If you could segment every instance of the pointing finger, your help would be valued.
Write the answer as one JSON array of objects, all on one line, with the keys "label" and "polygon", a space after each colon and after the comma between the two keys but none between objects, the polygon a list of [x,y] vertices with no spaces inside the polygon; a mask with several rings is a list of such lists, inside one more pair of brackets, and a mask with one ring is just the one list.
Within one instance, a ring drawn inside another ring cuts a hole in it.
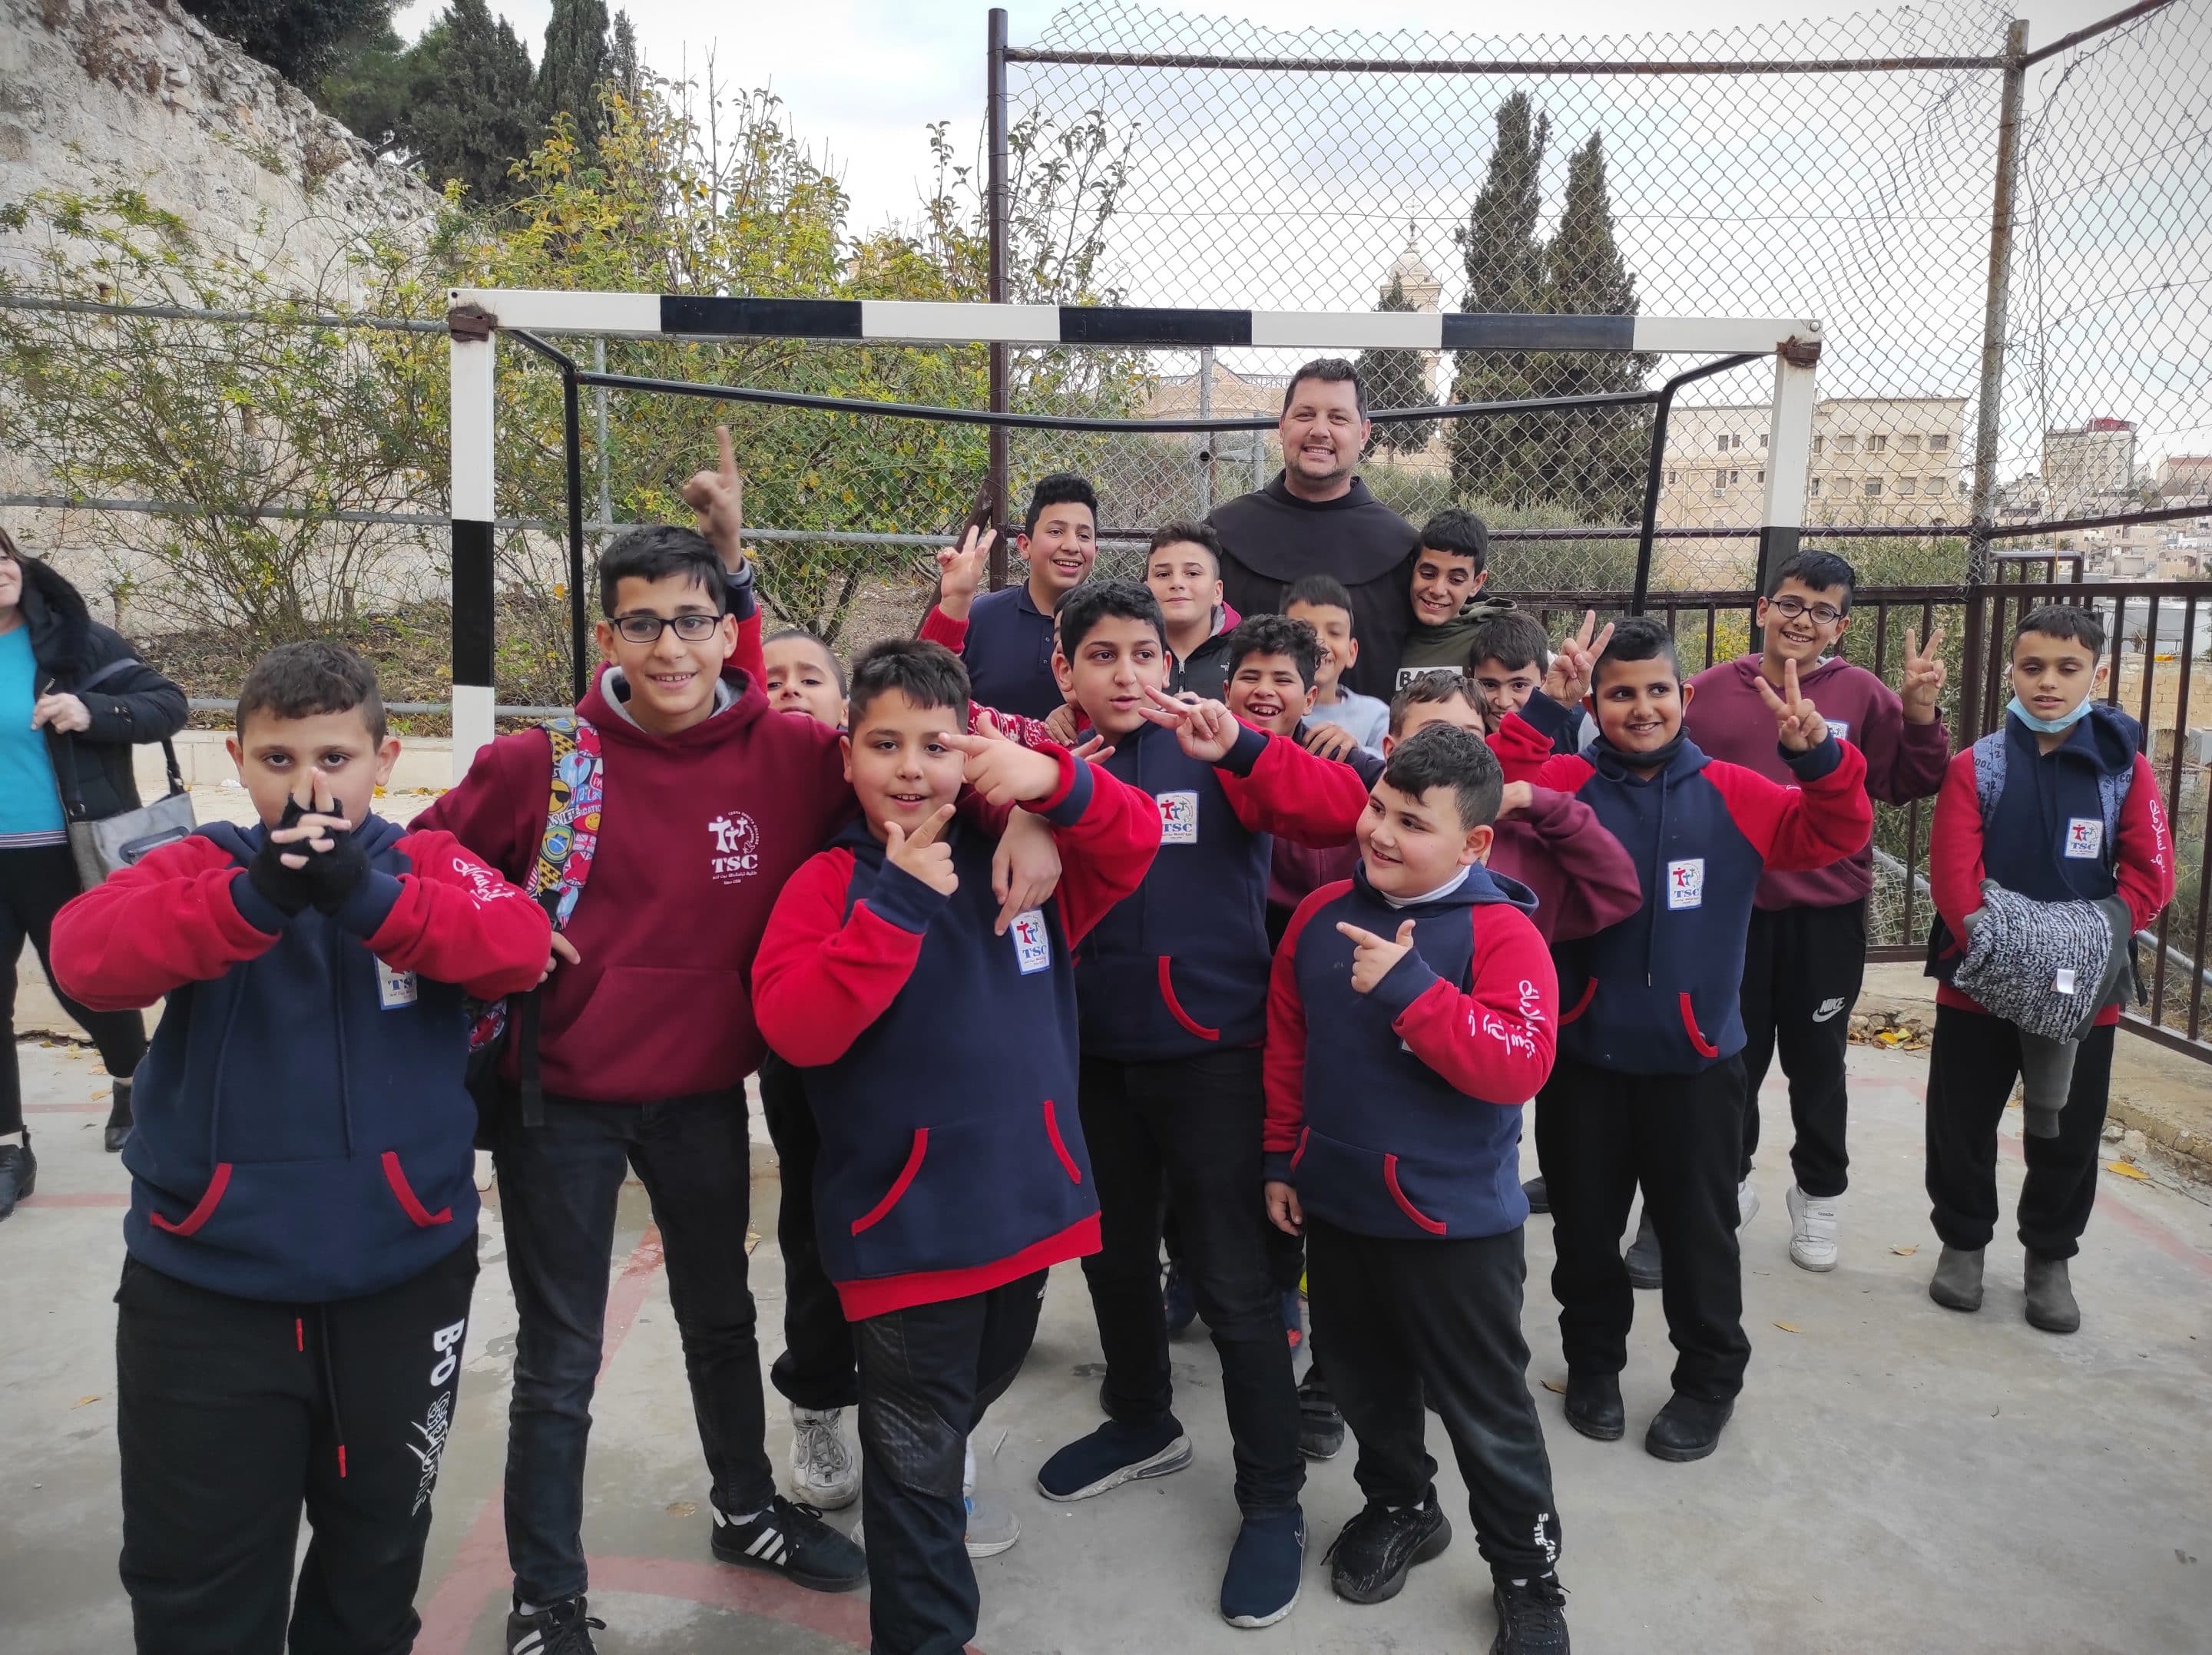
[{"label": "pointing finger", "polygon": [[726,424],[717,424],[716,428],[719,452],[719,469],[721,480],[733,488],[740,485],[731,433]]},{"label": "pointing finger", "polygon": [[1346,922],[1338,922],[1336,927],[1340,933],[1351,939],[1359,947],[1382,946],[1382,938]]},{"label": "pointing finger", "polygon": [[933,845],[955,813],[954,806],[948,803],[939,807],[921,827],[915,831],[908,842],[911,847],[919,848]]}]

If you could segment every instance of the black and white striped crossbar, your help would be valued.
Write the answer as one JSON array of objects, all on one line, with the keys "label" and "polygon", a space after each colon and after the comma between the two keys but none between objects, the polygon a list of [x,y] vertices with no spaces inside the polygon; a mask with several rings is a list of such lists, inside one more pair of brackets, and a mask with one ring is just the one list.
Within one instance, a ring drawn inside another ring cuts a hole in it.
[{"label": "black and white striped crossbar", "polygon": [[1244,347],[1333,351],[1391,348],[1432,350],[1682,353],[1771,352],[1784,342],[1818,344],[1820,324],[1809,318],[1291,311],[791,299],[454,288],[451,305],[480,312],[496,328],[627,336],[774,337],[894,343],[1170,348]]}]

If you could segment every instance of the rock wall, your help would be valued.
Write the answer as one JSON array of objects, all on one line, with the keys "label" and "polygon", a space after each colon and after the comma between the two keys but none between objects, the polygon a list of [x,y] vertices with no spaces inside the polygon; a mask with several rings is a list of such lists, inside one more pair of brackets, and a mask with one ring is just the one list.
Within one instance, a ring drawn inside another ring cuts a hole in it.
[{"label": "rock wall", "polygon": [[[0,203],[21,200],[36,190],[137,188],[153,205],[180,214],[211,244],[265,270],[281,290],[314,291],[347,245],[364,231],[427,224],[439,197],[403,167],[383,161],[276,74],[161,0],[0,0]],[[0,228],[0,264],[21,262],[20,234]]]}]

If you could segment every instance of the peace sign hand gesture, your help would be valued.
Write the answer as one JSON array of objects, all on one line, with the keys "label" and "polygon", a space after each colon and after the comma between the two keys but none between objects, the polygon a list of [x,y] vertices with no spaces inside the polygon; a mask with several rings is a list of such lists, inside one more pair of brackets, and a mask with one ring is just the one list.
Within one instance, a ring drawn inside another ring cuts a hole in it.
[{"label": "peace sign hand gesture", "polygon": [[1218,700],[1199,699],[1182,700],[1171,697],[1153,686],[1146,685],[1144,691],[1152,705],[1139,709],[1142,716],[1152,722],[1171,728],[1185,754],[1207,763],[1218,763],[1233,748],[1241,727],[1234,715]]},{"label": "peace sign hand gesture", "polygon": [[1356,992],[1369,993],[1413,948],[1415,922],[1409,918],[1401,922],[1393,942],[1346,922],[1337,923],[1338,932],[1352,939],[1356,944],[1351,982]]},{"label": "peace sign hand gesture", "polygon": [[744,474],[738,470],[732,438],[726,424],[716,426],[720,461],[717,470],[699,470],[683,486],[682,497],[696,512],[698,532],[714,547],[726,568],[734,576],[744,567],[744,555],[742,544]]},{"label": "peace sign hand gesture", "polygon": [[1595,611],[1588,609],[1579,631],[1561,641],[1553,654],[1540,688],[1547,698],[1563,706],[1572,706],[1581,702],[1589,691],[1597,659],[1607,646],[1615,627],[1608,621],[1601,633],[1595,630]]},{"label": "peace sign hand gesture", "polygon": [[944,547],[935,554],[939,573],[939,604],[949,619],[965,620],[988,569],[989,551],[995,539],[995,530],[969,527],[959,547]]},{"label": "peace sign hand gesture", "polygon": [[1940,625],[1930,634],[1924,649],[1918,645],[1915,630],[1908,627],[1899,689],[1906,721],[1921,724],[1934,723],[1938,715],[1938,701],[1947,677],[1947,670],[1939,652],[1944,633]]},{"label": "peace sign hand gesture", "polygon": [[1785,663],[1784,691],[1779,696],[1761,674],[1753,681],[1776,718],[1780,746],[1793,753],[1808,752],[1827,738],[1828,728],[1819,712],[1800,689],[1795,661]]}]

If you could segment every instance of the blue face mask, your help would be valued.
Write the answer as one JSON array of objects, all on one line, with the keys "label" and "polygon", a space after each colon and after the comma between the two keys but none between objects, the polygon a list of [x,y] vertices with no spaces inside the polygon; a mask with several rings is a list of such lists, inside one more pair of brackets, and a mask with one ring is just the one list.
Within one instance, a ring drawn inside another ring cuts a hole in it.
[{"label": "blue face mask", "polygon": [[2063,734],[2088,714],[2094,703],[2094,697],[2087,697],[2069,713],[2056,720],[2048,720],[2031,713],[2016,694],[2008,704],[2008,712],[2034,731],[2046,734]]}]

